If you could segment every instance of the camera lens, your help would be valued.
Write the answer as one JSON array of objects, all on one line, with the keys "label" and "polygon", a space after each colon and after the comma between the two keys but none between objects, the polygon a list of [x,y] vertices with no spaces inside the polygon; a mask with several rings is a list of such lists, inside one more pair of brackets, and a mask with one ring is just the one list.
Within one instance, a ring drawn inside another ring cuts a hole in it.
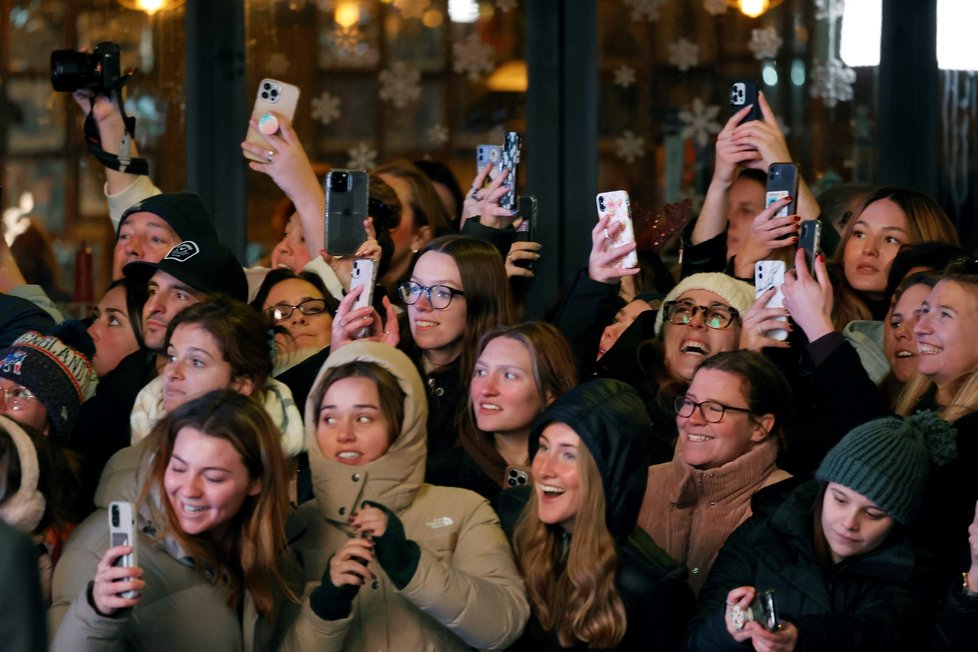
[{"label": "camera lens", "polygon": [[269,94],[268,93],[263,91],[261,94],[261,97],[266,100],[269,98]]},{"label": "camera lens", "polygon": [[56,50],[51,53],[50,61],[51,65],[51,79],[54,90],[60,92],[73,92],[81,88],[87,88],[98,81],[98,65],[91,54],[69,50]]},{"label": "camera lens", "polygon": [[267,91],[267,90],[271,89],[271,84],[267,82],[263,84],[263,89]]},{"label": "camera lens", "polygon": [[120,524],[119,510],[117,506],[113,506],[111,511],[112,521],[112,525],[117,528]]}]

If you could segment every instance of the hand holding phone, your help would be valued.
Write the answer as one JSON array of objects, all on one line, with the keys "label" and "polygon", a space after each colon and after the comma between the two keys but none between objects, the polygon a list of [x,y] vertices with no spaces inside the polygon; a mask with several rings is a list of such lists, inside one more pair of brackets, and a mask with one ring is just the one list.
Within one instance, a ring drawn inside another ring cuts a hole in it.
[{"label": "hand holding phone", "polygon": [[773,632],[778,630],[780,626],[780,619],[774,590],[758,591],[750,606],[743,608],[738,605],[731,607],[731,619],[736,630],[742,630],[747,623],[751,621],[757,622],[768,631]]},{"label": "hand holding phone", "polygon": [[[265,78],[259,84],[258,90],[250,120],[258,121],[260,129],[265,130],[269,133],[275,133],[278,129],[277,121],[269,112],[274,111],[291,122],[294,116],[300,92],[298,87],[275,79]],[[249,125],[245,141],[265,148],[269,146],[258,130]],[[254,161],[261,162],[270,162],[272,154],[262,158],[243,149],[244,156]]]},{"label": "hand holding phone", "polygon": [[814,275],[814,265],[816,256],[821,252],[821,241],[822,225],[821,220],[806,220],[801,223],[801,230],[799,238],[798,247],[805,251],[805,260],[810,274]]},{"label": "hand holding phone", "polygon": [[[109,539],[110,547],[128,546],[133,550],[128,554],[122,555],[116,558],[112,565],[116,567],[133,568],[138,567],[138,552],[136,531],[135,511],[132,503],[124,501],[112,501],[109,506]],[[118,594],[123,598],[130,599],[137,597],[138,593],[134,591],[125,591]],[[120,581],[132,581],[135,577],[123,577]]]},{"label": "hand holding phone", "polygon": [[[611,218],[605,234],[611,241],[611,246],[616,247],[635,242],[634,228],[631,217],[629,194],[623,190],[598,193],[596,198],[599,220],[607,215]],[[638,264],[637,253],[633,250],[621,260],[618,266],[625,268],[635,268]]]},{"label": "hand holding phone", "polygon": [[[782,288],[786,267],[784,262],[779,260],[763,260],[756,263],[755,268],[755,285],[756,297],[758,298],[770,289],[775,287],[775,293],[765,305],[769,308],[784,308]],[[774,329],[762,333],[767,337],[782,341],[787,340],[789,333],[784,329]],[[775,318],[779,321],[787,322],[787,317],[782,316]]]},{"label": "hand holding phone", "polygon": [[[374,287],[376,283],[376,261],[371,258],[356,258],[353,263],[350,286],[350,292],[359,287],[362,291],[353,304],[352,310],[372,306]],[[364,326],[354,334],[354,339],[361,339],[370,335],[370,326]]]}]

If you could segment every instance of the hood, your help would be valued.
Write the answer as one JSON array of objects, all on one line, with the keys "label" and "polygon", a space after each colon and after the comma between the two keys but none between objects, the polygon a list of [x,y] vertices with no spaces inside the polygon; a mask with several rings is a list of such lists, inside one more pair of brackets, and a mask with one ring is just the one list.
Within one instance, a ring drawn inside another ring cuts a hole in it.
[{"label": "hood", "polygon": [[535,456],[543,428],[551,422],[564,423],[577,433],[595,460],[601,475],[606,499],[606,521],[609,531],[616,540],[621,541],[633,531],[644,495],[648,476],[648,442],[652,436],[650,420],[644,404],[631,386],[616,380],[600,379],[582,384],[560,397],[541,414],[534,424],[529,442],[531,457]]},{"label": "hood", "polygon": [[[315,496],[321,512],[329,519],[344,523],[362,501],[369,499],[380,503],[399,514],[414,501],[414,497],[424,478],[426,457],[428,404],[422,381],[414,365],[404,353],[389,345],[373,342],[353,342],[330,354],[317,376],[305,407],[305,433]],[[360,466],[349,466],[323,457],[316,438],[318,407],[315,398],[327,370],[356,361],[372,362],[390,372],[397,380],[404,394],[404,416],[398,436],[386,453],[378,459]]]}]

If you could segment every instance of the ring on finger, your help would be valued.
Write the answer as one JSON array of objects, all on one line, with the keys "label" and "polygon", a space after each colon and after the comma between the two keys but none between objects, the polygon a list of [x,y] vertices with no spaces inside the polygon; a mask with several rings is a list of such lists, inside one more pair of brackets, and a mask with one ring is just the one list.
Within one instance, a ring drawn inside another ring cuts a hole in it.
[{"label": "ring on finger", "polygon": [[479,198],[478,194],[479,190],[480,189],[474,186],[471,188],[471,192],[470,194],[471,198],[478,200]]},{"label": "ring on finger", "polygon": [[270,149],[266,153],[266,159],[269,164],[273,161],[275,155],[275,151]]}]

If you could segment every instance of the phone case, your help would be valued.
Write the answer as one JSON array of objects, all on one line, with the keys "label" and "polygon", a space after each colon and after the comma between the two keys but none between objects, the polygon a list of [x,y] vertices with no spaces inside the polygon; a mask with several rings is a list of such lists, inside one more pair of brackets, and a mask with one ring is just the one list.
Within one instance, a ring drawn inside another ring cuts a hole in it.
[{"label": "phone case", "polygon": [[[755,284],[756,298],[772,287],[776,288],[775,295],[767,302],[767,307],[784,308],[782,288],[786,267],[784,262],[779,260],[763,260],[756,263],[755,268]],[[777,329],[764,332],[766,336],[781,341],[788,339],[788,331],[783,329]],[[782,321],[787,321],[787,317],[778,317]]]},{"label": "phone case", "polygon": [[351,276],[350,291],[357,287],[363,287],[364,289],[353,306],[354,309],[371,306],[374,287],[376,283],[376,265],[374,260],[370,258],[356,258],[354,261]]},{"label": "phone case", "polygon": [[822,229],[822,225],[821,220],[804,220],[801,224],[801,231],[799,237],[798,247],[805,251],[805,257],[809,272],[813,273],[815,257],[821,252],[821,245],[820,245]]},{"label": "phone case", "polygon": [[[614,222],[621,223],[624,227],[612,240],[612,246],[620,246],[635,240],[634,229],[630,212],[630,202],[628,193],[623,190],[598,193],[596,198],[599,220],[606,215],[610,215],[612,221],[609,226]],[[631,268],[637,266],[638,262],[636,253],[634,250],[618,263],[620,267]],[[610,232],[606,230],[606,234]]]},{"label": "phone case", "polygon": [[[135,514],[132,503],[123,501],[112,501],[109,506],[109,537],[110,547],[125,545],[132,546],[132,552],[116,559],[114,565],[129,568],[137,566],[138,562]],[[120,594],[123,598],[131,598],[136,596],[136,591],[127,591]]]},{"label": "phone case", "polygon": [[369,193],[369,179],[366,171],[334,169],[328,173],[325,181],[326,199],[325,230],[324,239],[328,253],[333,256],[354,255],[367,238],[364,222],[368,215]]},{"label": "phone case", "polygon": [[493,163],[493,169],[489,172],[488,180],[490,181],[498,176],[500,167],[500,163],[502,156],[502,149],[499,145],[479,144],[476,149],[476,157],[477,175],[487,164]]},{"label": "phone case", "polygon": [[516,487],[524,485],[531,484],[531,478],[529,470],[525,467],[513,466],[512,465],[507,467],[506,472],[506,481],[508,486],[512,487]]},{"label": "phone case", "polygon": [[751,110],[745,118],[741,120],[739,124],[754,120],[759,120],[763,119],[758,102],[758,95],[756,83],[750,80],[743,80],[732,83],[730,90],[730,103],[733,114],[748,105],[752,106]]},{"label": "phone case", "polygon": [[[251,116],[252,120],[257,120],[271,110],[292,122],[301,90],[297,86],[266,77],[259,84],[258,91]],[[264,147],[268,146],[267,142],[258,131],[249,125],[245,141]],[[268,162],[264,159],[245,151],[246,158],[260,162]]]},{"label": "phone case", "polygon": [[792,197],[791,202],[776,213],[773,217],[782,217],[795,214],[797,210],[798,180],[798,166],[793,163],[772,163],[769,167],[766,192],[765,208],[785,197]]},{"label": "phone case", "polygon": [[499,206],[516,211],[517,184],[518,168],[521,155],[521,135],[514,131],[510,131],[505,134],[505,139],[501,154],[500,171],[511,170],[503,185],[507,188],[507,192],[500,199]]}]

